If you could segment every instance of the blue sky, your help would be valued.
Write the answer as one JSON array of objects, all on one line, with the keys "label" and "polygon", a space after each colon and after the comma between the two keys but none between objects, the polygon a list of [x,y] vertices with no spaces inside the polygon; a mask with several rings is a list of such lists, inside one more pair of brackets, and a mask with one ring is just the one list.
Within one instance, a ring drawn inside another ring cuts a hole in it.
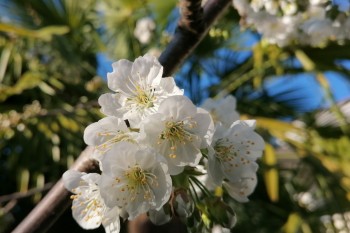
[{"label": "blue sky", "polygon": [[[325,96],[324,91],[312,74],[304,73],[305,74],[290,75],[278,77],[274,77],[265,81],[263,86],[265,90],[269,95],[278,97],[283,99],[292,99],[291,104],[298,112],[307,112],[322,108],[326,108],[330,105]],[[350,99],[350,79],[338,73],[329,70],[325,75],[330,85],[335,101],[340,102]],[[220,62],[216,62],[216,66],[225,69],[230,66],[235,66],[251,55],[251,51],[240,51],[240,52],[224,49],[220,49],[215,52],[217,56],[227,56],[228,53],[234,54],[236,60],[228,59],[224,59]],[[208,97],[208,88],[213,85],[217,84],[221,79],[211,73],[210,68],[201,75],[200,89],[204,98]],[[98,70],[98,74],[105,79],[107,72],[112,72],[111,61],[106,58],[104,54],[97,55],[99,65]],[[241,47],[251,47],[260,38],[255,34],[248,32],[242,34],[235,42],[240,44]],[[186,83],[181,81],[188,72],[190,65],[189,61],[181,66],[183,67],[175,75],[177,81],[185,90],[185,94],[189,95],[189,87]],[[334,0],[332,4],[338,4],[341,10],[349,10],[350,6],[350,0]],[[172,33],[175,29],[176,24],[170,22],[167,32]],[[345,68],[350,69],[350,61],[343,61],[339,61]],[[207,67],[212,60],[203,58],[202,65]],[[173,11],[171,22],[176,22],[177,11]],[[293,66],[301,66],[294,58]],[[281,96],[282,92],[291,91],[288,95]],[[256,92],[254,96],[258,96],[260,92]],[[227,63],[229,60],[232,64]]]}]

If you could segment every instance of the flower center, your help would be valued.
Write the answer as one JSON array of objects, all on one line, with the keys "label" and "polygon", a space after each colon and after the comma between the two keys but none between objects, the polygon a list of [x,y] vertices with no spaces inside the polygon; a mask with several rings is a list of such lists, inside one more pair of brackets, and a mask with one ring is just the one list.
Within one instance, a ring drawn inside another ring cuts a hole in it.
[{"label": "flower center", "polygon": [[154,106],[153,100],[154,102],[156,98],[154,95],[155,88],[152,88],[148,91],[147,91],[139,86],[137,84],[134,97],[128,98],[129,101],[133,102],[139,106],[141,108],[150,108]]},{"label": "flower center", "polygon": [[243,157],[244,156],[239,156],[238,152],[239,154],[240,149],[235,148],[231,141],[230,140],[226,138],[222,139],[219,139],[216,143],[214,147],[215,153],[216,158],[220,161],[223,167],[225,172],[229,172],[236,167],[236,168],[242,166],[250,164],[250,160]]},{"label": "flower center", "polygon": [[231,157],[236,156],[237,156],[237,154],[234,150],[233,152],[234,147],[232,144],[231,145],[229,141],[226,137],[226,141],[225,139],[219,139],[216,143],[214,147],[215,153],[216,151],[215,156],[222,162],[229,162],[234,159]]},{"label": "flower center", "polygon": [[[153,187],[157,187],[158,185],[157,177],[153,174],[144,170],[140,167],[137,165],[129,169],[124,173],[124,177],[126,180],[126,184],[122,186],[120,190],[123,192],[127,190],[130,194],[130,198],[132,202],[133,201],[139,197],[139,195],[143,194],[143,199],[146,200],[151,200],[153,196],[153,192],[152,189]],[[115,179],[117,183],[121,182],[120,178],[116,177]]]},{"label": "flower center", "polygon": [[[97,216],[102,217],[105,209],[105,205],[104,204],[101,200],[99,189],[96,187],[94,187],[83,190],[79,189],[74,189],[71,191],[76,192],[76,194],[69,197],[73,200],[77,200],[79,202],[79,206],[84,206],[85,208],[81,212],[85,215],[83,220],[88,221],[93,218]],[[73,205],[72,208],[73,211],[78,208],[77,205]],[[97,225],[100,223],[98,222],[95,224]]]},{"label": "flower center", "polygon": [[139,167],[137,166],[125,172],[125,176],[126,176],[128,180],[128,184],[130,184],[134,186],[141,185],[145,185],[147,182],[147,178],[145,172]]},{"label": "flower center", "polygon": [[177,122],[172,121],[168,121],[164,124],[166,129],[160,134],[158,144],[162,144],[162,140],[167,140],[171,143],[171,147],[170,148],[172,151],[169,155],[170,158],[176,158],[176,144],[180,143],[184,145],[188,142],[192,142],[195,136],[195,135],[185,129],[185,126],[189,127],[187,128],[192,128],[196,127],[196,122],[190,119],[188,122],[181,121]]}]

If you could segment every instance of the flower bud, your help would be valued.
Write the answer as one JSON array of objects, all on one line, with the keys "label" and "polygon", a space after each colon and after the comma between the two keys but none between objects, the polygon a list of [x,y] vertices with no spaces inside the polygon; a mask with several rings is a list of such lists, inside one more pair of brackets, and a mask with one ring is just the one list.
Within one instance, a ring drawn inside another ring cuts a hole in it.
[{"label": "flower bud", "polygon": [[162,225],[170,221],[171,219],[172,218],[169,204],[165,204],[161,209],[157,211],[158,210],[149,210],[148,215],[151,222],[156,225]]},{"label": "flower bud", "polygon": [[177,215],[181,220],[186,221],[187,218],[192,215],[194,209],[194,205],[193,200],[189,197],[187,192],[185,190],[181,190],[177,192],[173,205],[174,205],[174,209]]}]

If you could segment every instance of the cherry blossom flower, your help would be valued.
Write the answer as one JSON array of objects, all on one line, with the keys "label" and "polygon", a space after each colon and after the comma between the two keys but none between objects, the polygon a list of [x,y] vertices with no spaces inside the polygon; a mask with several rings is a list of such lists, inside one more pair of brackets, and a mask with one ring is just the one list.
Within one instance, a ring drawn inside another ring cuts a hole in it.
[{"label": "cherry blossom flower", "polygon": [[72,170],[67,170],[63,175],[63,181],[66,188],[74,194],[70,197],[73,199],[72,210],[73,217],[80,226],[85,229],[93,229],[98,228],[102,223],[107,233],[119,233],[120,229],[119,208],[116,207],[112,208],[108,208],[105,204],[103,199],[101,198],[100,189],[98,185],[100,181],[101,177],[99,174],[94,173],[88,174]]},{"label": "cherry blossom flower", "polygon": [[140,129],[140,141],[151,146],[160,152],[161,155],[167,160],[170,174],[173,175],[178,174],[183,171],[185,165],[196,166],[202,156],[200,149],[205,148],[211,141],[210,131],[214,129],[212,120],[208,112],[203,109],[197,108],[186,96],[172,96],[165,100],[161,103],[158,112],[145,119]]},{"label": "cherry blossom flower", "polygon": [[[255,162],[257,158],[261,157],[264,146],[264,141],[258,134],[254,132],[255,125],[255,121],[249,120],[251,121],[237,121],[233,123],[231,127],[227,129],[221,125],[217,125],[215,133],[213,137],[212,147],[209,148],[208,159],[208,174],[211,179],[216,185],[220,185],[225,180],[228,184],[232,186],[230,190],[235,190],[236,186],[234,185],[239,185],[239,190],[244,189],[242,181],[248,178],[254,178],[258,167],[257,163]],[[251,193],[252,185],[247,188],[250,192],[242,191],[242,195],[249,194]]]},{"label": "cherry blossom flower", "polygon": [[133,128],[138,127],[143,118],[151,114],[156,112],[161,102],[168,97],[174,95],[182,95],[184,92],[177,87],[172,77],[162,78],[163,67],[159,63],[156,58],[148,54],[138,58],[133,62],[123,59],[112,64],[113,72],[107,74],[108,83],[108,87],[116,93],[112,94],[112,93],[103,94],[99,99],[99,103],[101,106],[101,111],[105,114],[111,116],[115,116],[123,119],[127,119]]},{"label": "cherry blossom flower", "polygon": [[102,164],[103,170],[101,184],[101,194],[105,201],[107,206],[111,207],[118,206],[126,211],[129,215],[129,220],[133,219],[140,214],[145,213],[151,209],[160,210],[164,204],[168,201],[172,190],[172,181],[168,172],[167,165],[163,162],[161,157],[157,152],[150,148],[142,148],[128,142],[120,142],[107,151],[102,159]]}]

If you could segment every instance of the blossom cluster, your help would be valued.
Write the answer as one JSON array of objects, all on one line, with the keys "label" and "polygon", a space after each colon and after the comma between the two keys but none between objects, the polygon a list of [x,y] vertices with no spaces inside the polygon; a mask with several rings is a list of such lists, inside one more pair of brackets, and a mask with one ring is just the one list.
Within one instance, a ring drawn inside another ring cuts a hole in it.
[{"label": "blossom cluster", "polygon": [[[239,120],[239,114],[235,111],[236,100],[231,96],[218,100],[209,99],[200,107],[195,106],[176,85],[172,77],[162,78],[163,68],[154,56],[148,54],[133,61],[122,60],[113,63],[113,71],[107,75],[108,87],[114,92],[103,94],[99,99],[101,110],[105,117],[99,121],[91,124],[85,129],[84,139],[87,144],[94,147],[93,158],[99,162],[101,174],[93,173],[88,174],[72,170],[65,171],[63,178],[66,188],[72,192],[72,212],[74,218],[83,229],[94,229],[102,224],[107,232],[120,232],[120,218],[132,220],[141,214],[147,213],[151,221],[157,224],[164,224],[174,216],[186,218],[192,214],[195,202],[199,200],[200,193],[193,193],[204,191],[203,195],[209,192],[199,180],[190,176],[204,175],[213,187],[221,187],[230,196],[239,202],[245,202],[253,191],[257,182],[256,172],[258,167],[256,160],[261,156],[264,145],[263,139],[254,131],[255,120]],[[185,177],[183,183],[179,182],[179,176]],[[200,164],[203,168],[200,173],[198,169]],[[194,183],[200,190],[194,189]]]},{"label": "blossom cluster", "polygon": [[340,42],[350,39],[350,17],[344,12],[340,11],[336,5],[332,5],[332,1],[328,0],[310,0],[306,1],[288,0],[233,0],[233,4],[242,18],[242,23],[246,26],[253,27],[270,43],[276,44],[280,46],[287,46],[295,43],[303,45],[320,46],[324,46],[330,41],[335,41]]}]

